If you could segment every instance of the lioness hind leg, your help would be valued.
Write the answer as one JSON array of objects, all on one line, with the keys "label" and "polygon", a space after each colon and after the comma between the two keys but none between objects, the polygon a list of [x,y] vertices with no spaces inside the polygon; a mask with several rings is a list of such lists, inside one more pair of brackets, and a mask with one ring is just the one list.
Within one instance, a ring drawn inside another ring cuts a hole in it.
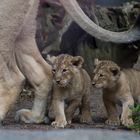
[{"label": "lioness hind leg", "polygon": [[87,94],[83,96],[82,103],[80,111],[81,115],[80,118],[80,122],[83,123],[92,123],[93,121],[92,122],[92,117],[90,107],[90,98],[89,100],[90,96],[91,95]]},{"label": "lioness hind leg", "polygon": [[6,91],[7,90],[0,92],[0,121],[1,123],[4,119],[9,110],[14,103],[17,97],[18,93],[18,92],[14,90]]},{"label": "lioness hind leg", "polygon": [[35,90],[35,97],[33,106],[31,110],[24,109],[17,112],[16,119],[18,121],[20,120],[26,123],[40,123],[45,121],[45,112],[46,108],[47,96],[52,87],[52,77],[51,66],[45,62],[41,56],[37,48],[36,43],[34,38],[26,38],[24,41],[24,39],[17,42],[17,49],[16,56],[18,64],[22,72],[29,81],[34,88]]},{"label": "lioness hind leg", "polygon": [[[18,95],[21,91],[23,87],[25,78],[24,77],[17,67],[14,58],[11,58],[11,63],[8,59],[4,61],[3,57],[0,55],[0,86],[0,123],[4,119],[7,113],[14,103]],[[7,65],[8,64],[10,65]]]},{"label": "lioness hind leg", "polygon": [[[3,0],[5,1],[0,1],[0,48],[0,121],[2,121],[9,110],[11,106],[15,101],[18,94],[21,90],[23,86],[24,77],[17,67],[15,59],[15,52],[16,41],[15,41],[21,31],[21,25],[23,24],[24,18],[26,14],[26,10],[27,12],[29,8],[29,0],[23,0],[25,1],[17,0]],[[8,19],[9,21],[6,20]]]}]

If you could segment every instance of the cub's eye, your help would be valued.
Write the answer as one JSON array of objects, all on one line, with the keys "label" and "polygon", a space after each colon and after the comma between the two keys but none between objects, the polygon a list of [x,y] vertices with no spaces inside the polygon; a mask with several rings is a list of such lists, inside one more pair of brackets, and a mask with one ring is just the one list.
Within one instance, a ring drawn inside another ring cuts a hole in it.
[{"label": "cub's eye", "polygon": [[100,73],[99,77],[103,77],[105,75],[101,74]]},{"label": "cub's eye", "polygon": [[57,71],[54,69],[52,69],[52,72],[55,73]]},{"label": "cub's eye", "polygon": [[67,72],[67,69],[63,69],[62,72],[65,72],[63,73]]}]

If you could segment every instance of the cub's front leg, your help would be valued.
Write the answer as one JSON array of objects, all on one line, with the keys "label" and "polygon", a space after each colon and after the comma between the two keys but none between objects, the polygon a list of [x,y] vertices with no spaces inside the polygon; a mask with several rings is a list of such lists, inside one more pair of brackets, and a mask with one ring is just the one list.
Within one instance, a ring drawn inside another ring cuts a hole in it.
[{"label": "cub's front leg", "polygon": [[116,125],[114,126],[119,125],[120,125],[120,123],[119,116],[117,111],[116,104],[112,101],[109,99],[105,97],[107,96],[103,94],[103,99],[105,107],[106,107],[108,118],[105,123],[109,125]]},{"label": "cub's front leg", "polygon": [[71,124],[73,116],[76,110],[81,104],[81,99],[75,99],[71,101],[66,110],[66,117],[68,124]]},{"label": "cub's front leg", "polygon": [[124,126],[128,126],[133,124],[133,121],[131,117],[132,116],[132,112],[129,108],[129,106],[134,106],[134,101],[132,97],[128,97],[130,98],[126,98],[128,99],[122,102],[122,111],[121,118],[121,122]]},{"label": "cub's front leg", "polygon": [[50,124],[56,128],[60,128],[58,127],[63,128],[67,125],[67,123],[64,110],[64,101],[59,99],[54,99],[52,102],[53,110],[55,117],[55,121],[54,121]]},{"label": "cub's front leg", "polygon": [[80,110],[81,115],[80,118],[80,122],[83,123],[87,123],[88,124],[93,123],[92,118],[91,112],[90,109],[90,94],[87,94],[83,96],[82,100],[82,104]]}]

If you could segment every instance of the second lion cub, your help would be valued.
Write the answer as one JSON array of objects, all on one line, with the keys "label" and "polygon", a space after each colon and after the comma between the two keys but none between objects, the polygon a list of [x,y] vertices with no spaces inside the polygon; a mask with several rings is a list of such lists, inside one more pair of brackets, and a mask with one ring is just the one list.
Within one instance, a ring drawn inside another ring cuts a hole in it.
[{"label": "second lion cub", "polygon": [[107,110],[108,118],[106,122],[107,124],[112,125],[118,125],[120,124],[120,120],[117,111],[116,104],[118,104],[118,103],[122,105],[121,122],[124,126],[128,126],[134,123],[130,116],[132,116],[132,112],[129,108],[129,106],[134,106],[134,103],[140,103],[140,72],[136,70],[132,69],[123,69],[121,70],[119,66],[115,63],[112,61],[105,60],[101,61],[97,59],[96,58],[95,63],[96,67],[95,68],[93,74],[92,84],[97,88],[102,88],[103,90],[103,99],[105,106]]},{"label": "second lion cub", "polygon": [[[53,71],[54,80],[53,93],[52,105],[54,114],[55,116],[55,121],[51,124],[55,127],[65,127],[66,125],[71,123],[72,119],[73,116],[77,108],[80,107],[80,111],[81,115],[80,118],[80,122],[83,122],[87,123],[92,122],[92,119],[90,111],[90,99],[91,85],[91,81],[89,76],[86,71],[82,69],[82,65],[84,61],[82,57],[78,56],[74,57],[70,55],[63,54],[56,57],[52,57],[52,60],[50,57],[50,61],[52,62],[53,67],[52,71]],[[65,104],[67,104],[67,106],[65,109]]]}]

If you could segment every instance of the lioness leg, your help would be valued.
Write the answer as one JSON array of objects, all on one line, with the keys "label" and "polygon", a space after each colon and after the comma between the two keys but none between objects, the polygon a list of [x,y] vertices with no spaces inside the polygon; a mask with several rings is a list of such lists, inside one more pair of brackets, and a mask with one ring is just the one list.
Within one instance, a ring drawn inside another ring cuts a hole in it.
[{"label": "lioness leg", "polygon": [[12,65],[10,67],[8,66],[6,60],[5,62],[1,56],[0,54],[0,65],[1,63],[0,68],[0,122],[2,122],[5,117],[5,116],[11,107],[14,103],[18,95],[22,89],[24,84],[24,79],[25,79],[24,77],[17,67],[14,63],[14,59],[13,58]]},{"label": "lioness leg", "polygon": [[81,99],[74,99],[76,100],[72,100],[66,109],[66,117],[68,124],[71,124],[73,116],[77,108],[80,107],[81,103]]},{"label": "lioness leg", "polygon": [[92,118],[90,108],[90,95],[89,94],[85,94],[87,95],[83,96],[81,109],[80,108],[81,112],[80,110],[81,115],[80,120],[81,123],[92,123]]},{"label": "lioness leg", "polygon": [[116,105],[115,103],[110,101],[111,100],[106,99],[103,95],[104,106],[105,105],[107,112],[108,118],[105,123],[111,125],[120,125],[120,122],[117,110]]},{"label": "lioness leg", "polygon": [[51,90],[52,84],[52,74],[50,65],[45,62],[38,51],[35,40],[34,38],[24,38],[26,39],[20,38],[22,39],[17,42],[17,51],[16,56],[18,64],[22,72],[30,82],[34,88],[35,90],[35,98],[33,106],[31,110],[23,109],[17,112],[16,119],[16,120],[20,120],[25,122],[26,123],[40,123],[44,121],[46,106],[48,92]]},{"label": "lioness leg", "polygon": [[29,0],[30,4],[30,7],[27,13],[22,26],[22,32],[21,30],[20,35],[17,39],[16,46],[16,58],[20,69],[27,79],[28,79],[35,90],[35,98],[33,106],[31,110],[24,109],[17,112],[16,119],[19,120],[23,121],[27,123],[40,123],[45,120],[44,119],[45,114],[47,97],[48,93],[51,89],[52,85],[52,77],[51,66],[45,62],[39,52],[36,43],[35,39],[36,27],[36,17],[38,9],[39,1],[40,0]]},{"label": "lioness leg", "polygon": [[24,77],[18,68],[16,64],[15,57],[15,52],[16,39],[21,31],[21,26],[24,20],[24,16],[25,16],[29,6],[28,0],[23,1],[19,0],[4,0],[0,1],[0,121],[2,121],[12,105],[16,99],[16,98],[18,94],[21,90],[23,86],[24,82]]}]

